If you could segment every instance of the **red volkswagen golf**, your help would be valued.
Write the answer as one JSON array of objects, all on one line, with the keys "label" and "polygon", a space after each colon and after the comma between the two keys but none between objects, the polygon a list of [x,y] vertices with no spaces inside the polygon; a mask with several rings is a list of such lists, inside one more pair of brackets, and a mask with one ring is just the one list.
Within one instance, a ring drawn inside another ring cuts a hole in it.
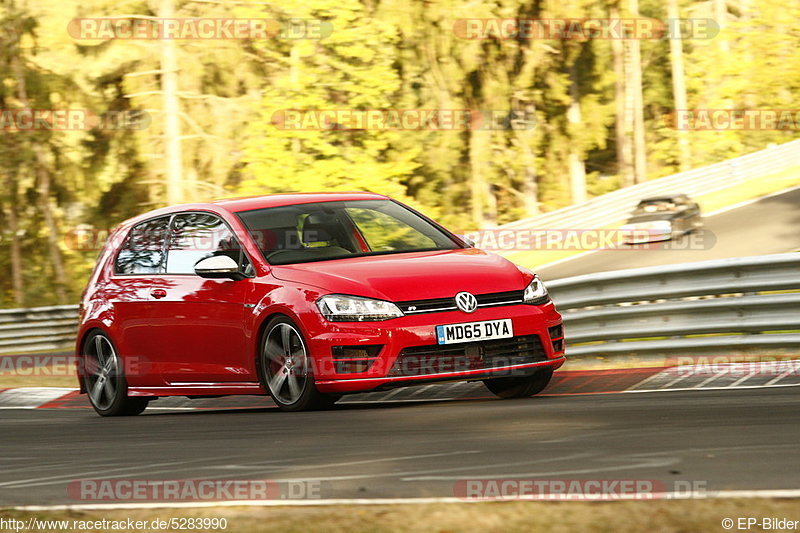
[{"label": "red volkswagen golf", "polygon": [[561,319],[541,281],[532,273],[500,257],[475,248],[421,214],[385,196],[367,193],[277,195],[171,207],[153,211],[123,223],[109,238],[82,298],[77,348],[80,385],[96,411],[103,416],[140,414],[151,400],[167,396],[203,397],[242,394],[271,396],[280,409],[291,411],[330,406],[344,394],[449,380],[482,380],[491,392],[503,398],[527,397],[543,390],[565,359]]}]

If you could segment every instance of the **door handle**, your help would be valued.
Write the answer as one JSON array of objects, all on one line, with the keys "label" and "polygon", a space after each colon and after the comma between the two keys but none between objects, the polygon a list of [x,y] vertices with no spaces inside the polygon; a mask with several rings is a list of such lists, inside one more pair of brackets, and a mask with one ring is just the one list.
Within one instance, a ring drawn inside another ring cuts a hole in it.
[{"label": "door handle", "polygon": [[152,289],[150,293],[153,297],[158,299],[166,297],[167,293],[165,289]]}]

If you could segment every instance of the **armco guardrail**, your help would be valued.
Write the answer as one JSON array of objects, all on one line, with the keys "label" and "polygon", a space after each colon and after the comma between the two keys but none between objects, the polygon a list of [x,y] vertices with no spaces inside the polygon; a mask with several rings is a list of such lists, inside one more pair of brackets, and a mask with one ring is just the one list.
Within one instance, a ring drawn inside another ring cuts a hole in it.
[{"label": "armco guardrail", "polygon": [[667,194],[684,193],[694,197],[712,193],[751,179],[800,166],[800,139],[722,162],[653,180],[614,191],[579,204],[500,226],[504,229],[581,229],[602,228],[623,222],[642,198]]},{"label": "armco guardrail", "polygon": [[800,348],[800,291],[800,257],[800,252],[709,261],[599,273],[552,281],[547,286],[564,317],[568,355],[576,356],[657,353],[730,353],[753,350],[796,349]]},{"label": "armco guardrail", "polygon": [[67,351],[71,349],[73,345],[77,328],[78,305],[64,305],[46,307],[0,310],[0,355],[36,352],[52,352]]},{"label": "armco guardrail", "polygon": [[[754,349],[800,348],[800,253],[793,253],[719,260],[607,272],[557,280],[547,284],[565,320],[568,356],[663,353],[731,352]],[[76,329],[77,305],[0,311],[0,354],[68,350],[72,347]]]}]

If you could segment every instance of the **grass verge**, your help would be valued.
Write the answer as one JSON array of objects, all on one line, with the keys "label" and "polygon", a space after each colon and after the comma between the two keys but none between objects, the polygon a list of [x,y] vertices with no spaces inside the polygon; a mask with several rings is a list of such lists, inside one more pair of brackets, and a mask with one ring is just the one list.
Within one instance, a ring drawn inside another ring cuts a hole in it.
[{"label": "grass verge", "polygon": [[66,349],[60,352],[33,352],[14,355],[0,355],[0,389],[26,387],[51,387],[78,388],[74,355]]},{"label": "grass verge", "polygon": [[[551,533],[582,532],[631,532],[688,533],[708,531],[724,531],[722,519],[755,518],[780,518],[800,521],[800,499],[709,499],[607,502],[527,502],[325,506],[313,507],[270,507],[104,511],[37,512],[0,511],[0,518],[24,520],[34,517],[45,520],[91,521],[104,520],[138,520],[150,523],[155,519],[191,517],[224,518],[229,521],[224,533],[280,532],[371,533],[396,532],[401,533],[452,532],[475,533],[526,533],[539,531]],[[757,524],[749,527],[748,531],[775,531]],[[135,530],[122,529],[116,531],[162,531],[150,528]],[[89,529],[64,528],[58,531],[85,531]],[[44,529],[29,529],[25,531],[48,531]]]},{"label": "grass verge", "polygon": [[78,383],[75,372],[65,373],[61,365],[51,365],[32,369],[28,369],[11,373],[0,373],[0,389],[27,387],[47,387],[78,388]]}]

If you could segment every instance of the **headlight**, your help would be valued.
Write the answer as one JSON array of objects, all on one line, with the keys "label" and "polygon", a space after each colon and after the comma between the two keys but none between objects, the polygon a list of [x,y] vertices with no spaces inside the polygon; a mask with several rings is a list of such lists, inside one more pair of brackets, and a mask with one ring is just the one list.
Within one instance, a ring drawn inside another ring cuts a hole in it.
[{"label": "headlight", "polygon": [[547,302],[549,299],[549,294],[542,281],[536,275],[525,289],[523,297],[524,303],[531,304],[541,304]]},{"label": "headlight", "polygon": [[397,306],[391,302],[355,296],[339,295],[325,295],[317,301],[317,306],[325,318],[331,321],[380,321],[404,316]]}]

